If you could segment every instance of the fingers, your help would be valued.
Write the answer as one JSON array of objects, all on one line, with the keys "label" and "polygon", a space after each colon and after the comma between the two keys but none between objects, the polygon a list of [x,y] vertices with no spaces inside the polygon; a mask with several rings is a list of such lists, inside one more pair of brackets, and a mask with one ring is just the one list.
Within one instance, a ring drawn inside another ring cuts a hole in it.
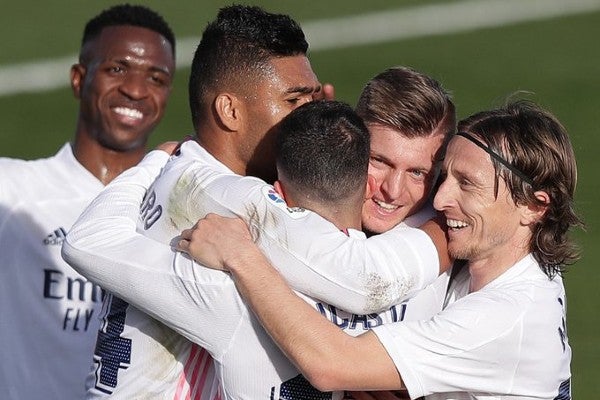
[{"label": "fingers", "polygon": [[335,100],[335,93],[334,86],[329,83],[325,83],[322,88],[323,94],[323,99],[326,100]]},{"label": "fingers", "polygon": [[326,83],[322,85],[321,90],[313,94],[313,100],[334,100],[335,98],[334,87],[331,83]]},{"label": "fingers", "polygon": [[189,238],[184,238],[186,237],[181,236],[178,241],[176,245],[176,250],[189,254],[191,244]]},{"label": "fingers", "polygon": [[182,231],[176,243],[175,248],[179,251],[184,252],[193,256],[201,246],[231,240],[252,240],[249,230],[245,222],[238,218],[230,218],[211,213],[199,220],[190,228]]}]

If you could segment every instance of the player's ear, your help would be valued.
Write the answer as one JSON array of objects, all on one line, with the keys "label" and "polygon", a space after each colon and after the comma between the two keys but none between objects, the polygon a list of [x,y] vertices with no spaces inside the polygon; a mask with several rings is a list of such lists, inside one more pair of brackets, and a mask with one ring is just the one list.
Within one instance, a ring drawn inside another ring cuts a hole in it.
[{"label": "player's ear", "polygon": [[229,131],[235,132],[240,130],[243,122],[243,113],[244,109],[243,104],[236,95],[229,93],[220,93],[216,98],[214,102],[214,110],[219,124]]},{"label": "player's ear", "polygon": [[520,205],[522,215],[521,222],[524,225],[529,225],[534,224],[542,218],[546,211],[551,201],[550,197],[548,193],[542,190],[534,192],[537,202],[533,204]]},{"label": "player's ear", "polygon": [[86,71],[86,67],[81,64],[77,63],[72,65],[70,72],[70,81],[73,93],[76,99],[81,99],[81,91],[85,78]]},{"label": "player's ear", "polygon": [[286,200],[286,197],[285,192],[279,180],[276,180],[274,183],[274,188],[277,193],[285,200]]}]

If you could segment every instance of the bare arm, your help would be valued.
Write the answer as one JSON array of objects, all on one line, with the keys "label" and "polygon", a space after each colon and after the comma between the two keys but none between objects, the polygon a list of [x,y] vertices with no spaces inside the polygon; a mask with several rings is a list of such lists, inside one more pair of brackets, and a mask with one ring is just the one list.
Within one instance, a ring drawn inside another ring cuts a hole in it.
[{"label": "bare arm", "polygon": [[442,216],[438,216],[435,218],[427,221],[418,228],[422,230],[430,237],[437,250],[440,269],[440,274],[444,273],[451,266],[453,261],[448,254],[448,242],[447,233],[445,227],[445,223],[442,218]]},{"label": "bare arm", "polygon": [[[241,294],[252,308],[274,340],[314,386],[321,390],[349,389],[354,390],[397,389],[403,386],[394,364],[375,334],[369,332],[358,337],[351,337],[324,318],[291,290],[253,241],[247,227],[243,221],[210,214],[204,219],[200,220],[193,231],[197,238],[192,247],[187,239],[192,230],[184,231],[179,248],[194,254],[203,264],[230,271]],[[285,312],[282,312],[281,304],[285,304]],[[366,354],[370,362],[364,362]]]}]

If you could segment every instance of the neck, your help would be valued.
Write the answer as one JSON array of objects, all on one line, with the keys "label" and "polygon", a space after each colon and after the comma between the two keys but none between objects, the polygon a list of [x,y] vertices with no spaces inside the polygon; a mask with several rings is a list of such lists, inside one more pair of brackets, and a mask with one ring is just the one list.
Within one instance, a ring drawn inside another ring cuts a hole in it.
[{"label": "neck", "polygon": [[292,206],[299,206],[312,211],[318,214],[332,223],[339,229],[342,230],[350,229],[361,230],[361,217],[362,203],[358,207],[352,204],[323,204],[304,199],[296,204],[290,201],[286,198],[288,205]]},{"label": "neck", "polygon": [[471,276],[470,293],[479,290],[494,280],[507,271],[523,258],[529,253],[527,247],[523,246],[512,246],[507,249],[498,249],[494,253],[487,256],[469,260],[468,262],[469,272]]},{"label": "neck", "polygon": [[337,229],[343,230],[350,229],[361,230],[361,223],[360,212],[349,212],[346,210],[339,208],[333,208],[328,211],[324,210],[318,212],[318,214],[336,225]]},{"label": "neck", "polygon": [[237,146],[240,142],[239,138],[234,138],[235,133],[223,132],[225,131],[209,132],[204,131],[202,135],[196,135],[196,141],[209,153],[233,172],[242,176],[251,176],[259,178],[271,184],[276,180],[276,172],[273,165],[271,169],[265,164],[262,169],[257,168],[253,168],[251,160],[246,160],[241,154]]},{"label": "neck", "polygon": [[203,133],[205,134],[195,136],[195,140],[210,154],[236,174],[244,176],[246,175],[246,168],[234,155],[234,153],[226,141],[221,140],[218,136],[219,134],[223,135],[226,133]]},{"label": "neck", "polygon": [[94,175],[102,184],[107,185],[122,172],[135,165],[142,159],[145,154],[146,149],[143,147],[138,147],[128,151],[117,151],[102,146],[101,144],[85,135],[77,135],[72,146],[74,155],[78,162]]}]

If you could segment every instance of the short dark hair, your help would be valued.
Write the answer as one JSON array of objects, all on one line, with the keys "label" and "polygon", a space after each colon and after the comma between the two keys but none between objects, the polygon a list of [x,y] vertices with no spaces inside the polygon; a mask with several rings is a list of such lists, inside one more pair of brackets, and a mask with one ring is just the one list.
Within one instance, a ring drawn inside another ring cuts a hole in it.
[{"label": "short dark hair", "polygon": [[238,92],[244,88],[256,77],[266,74],[264,66],[271,58],[306,54],[308,47],[303,31],[297,23],[287,15],[269,13],[258,7],[250,6],[235,5],[221,8],[215,20],[209,23],[205,29],[192,61],[189,85],[189,102],[194,126],[197,130],[198,121],[202,118],[202,112],[206,110],[205,95],[216,90],[226,89]]},{"label": "short dark hair", "polygon": [[104,28],[111,26],[122,26],[127,25],[145,28],[156,32],[164,37],[171,45],[173,57],[175,57],[175,37],[173,31],[161,15],[147,7],[139,5],[122,4],[114,6],[104,10],[99,14],[89,20],[85,27],[81,44],[82,48],[89,41],[94,39],[101,33]]},{"label": "short dark hair", "polygon": [[322,202],[332,203],[346,198],[365,186],[370,152],[370,138],[368,130],[361,119],[349,105],[336,101],[315,101],[307,103],[296,109],[283,119],[279,125],[276,142],[276,159],[278,170],[294,185],[294,189]]},{"label": "short dark hair", "polygon": [[449,94],[438,81],[409,67],[396,66],[382,72],[370,80],[363,89],[359,98],[356,108],[357,112],[367,125],[373,124],[380,125],[396,130],[408,138],[429,136],[434,132],[450,135],[455,132],[456,118],[454,105]]},{"label": "short dark hair", "polygon": [[570,240],[567,234],[572,227],[582,226],[582,222],[574,210],[574,195],[577,178],[577,167],[573,148],[566,130],[554,116],[530,101],[519,100],[511,102],[498,109],[477,113],[459,122],[457,131],[468,133],[480,140],[510,165],[511,169],[505,167],[492,156],[492,162],[496,172],[496,194],[498,185],[498,179],[502,178],[509,189],[513,200],[518,204],[533,204],[543,206],[533,193],[538,190],[544,191],[550,196],[550,201],[542,218],[534,227],[529,245],[531,252],[546,274],[551,277],[579,258],[578,247]]}]

